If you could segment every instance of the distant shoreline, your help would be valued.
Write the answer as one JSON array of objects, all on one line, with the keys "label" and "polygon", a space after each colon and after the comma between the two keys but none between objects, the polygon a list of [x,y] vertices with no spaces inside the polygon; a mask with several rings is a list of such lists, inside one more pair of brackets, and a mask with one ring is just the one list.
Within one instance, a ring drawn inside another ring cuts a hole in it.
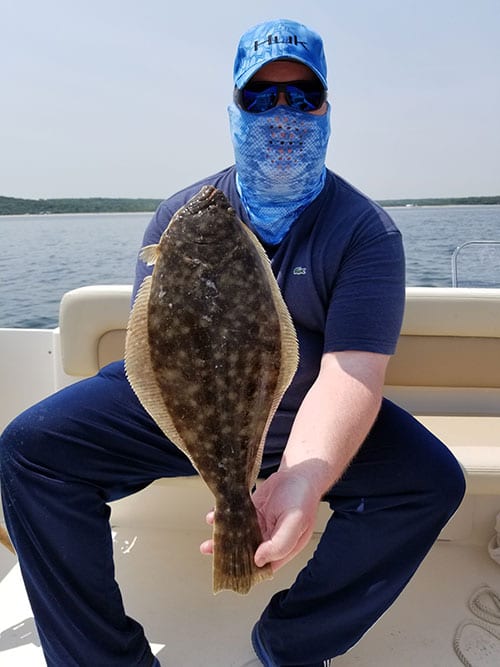
[{"label": "distant shoreline", "polygon": [[44,214],[103,213],[151,212],[156,210],[162,199],[144,198],[64,198],[42,199],[26,199],[0,196],[0,215],[20,215],[29,214],[40,215]]},{"label": "distant shoreline", "polygon": [[[22,215],[26,214],[39,215],[44,214],[105,213],[154,212],[163,199],[145,198],[77,198],[27,199],[0,196],[0,215]],[[454,205],[500,205],[500,195],[495,196],[479,196],[448,198],[417,198],[378,200],[379,204],[384,207],[449,206]]]}]

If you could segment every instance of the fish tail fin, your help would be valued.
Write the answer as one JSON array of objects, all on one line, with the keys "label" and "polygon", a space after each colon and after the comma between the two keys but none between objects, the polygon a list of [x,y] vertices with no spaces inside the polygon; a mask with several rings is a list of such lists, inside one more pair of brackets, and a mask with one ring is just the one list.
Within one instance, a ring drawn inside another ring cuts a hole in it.
[{"label": "fish tail fin", "polygon": [[217,503],[215,518],[213,538],[214,542],[213,553],[213,590],[214,594],[222,590],[231,590],[240,594],[247,594],[254,585],[273,576],[271,565],[267,564],[259,568],[254,561],[255,551],[262,541],[262,535],[254,505],[248,498],[248,506],[243,509],[239,506],[235,513]]}]

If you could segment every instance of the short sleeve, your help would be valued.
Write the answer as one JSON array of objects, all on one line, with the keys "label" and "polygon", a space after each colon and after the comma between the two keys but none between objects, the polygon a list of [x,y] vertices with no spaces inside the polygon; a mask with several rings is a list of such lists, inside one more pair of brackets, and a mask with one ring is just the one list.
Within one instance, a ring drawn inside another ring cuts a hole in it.
[{"label": "short sleeve", "polygon": [[405,262],[401,235],[397,229],[380,234],[373,238],[352,242],[343,259],[332,293],[327,315],[324,343],[324,351],[358,350],[387,354],[394,354],[399,335],[403,316],[405,300]]}]

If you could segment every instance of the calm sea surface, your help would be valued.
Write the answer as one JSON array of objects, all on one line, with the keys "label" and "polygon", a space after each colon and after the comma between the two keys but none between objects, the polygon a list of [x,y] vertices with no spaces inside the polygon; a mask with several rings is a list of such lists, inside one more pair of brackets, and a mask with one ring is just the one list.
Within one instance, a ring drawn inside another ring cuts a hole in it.
[{"label": "calm sea surface", "polygon": [[[151,216],[150,212],[124,214],[97,214],[22,216],[0,216],[0,327],[28,327],[49,328],[57,325],[59,301],[65,291],[84,285],[132,283],[137,252],[141,245],[143,232]],[[451,257],[456,247],[471,240],[491,240],[499,242],[498,246],[470,246],[459,255],[459,284],[500,285],[500,206],[466,206],[462,207],[416,207],[387,209],[403,233],[407,262],[407,285],[451,286]]]}]

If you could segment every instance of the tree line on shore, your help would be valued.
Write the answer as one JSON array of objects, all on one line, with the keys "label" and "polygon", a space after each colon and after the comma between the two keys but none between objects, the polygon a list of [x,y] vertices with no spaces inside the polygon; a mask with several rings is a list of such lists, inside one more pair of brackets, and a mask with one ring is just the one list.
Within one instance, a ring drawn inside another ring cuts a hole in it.
[{"label": "tree line on shore", "polygon": [[[0,196],[0,215],[93,213],[122,212],[151,212],[155,210],[163,199],[145,198],[64,198],[42,199],[28,199]],[[379,204],[385,207],[398,206],[468,205],[500,205],[500,195],[495,196],[479,196],[448,198],[418,198],[379,200]]]},{"label": "tree line on shore", "polygon": [[44,214],[124,212],[143,212],[154,211],[163,199],[139,198],[66,198],[42,199],[26,199],[0,196],[0,215]]}]

